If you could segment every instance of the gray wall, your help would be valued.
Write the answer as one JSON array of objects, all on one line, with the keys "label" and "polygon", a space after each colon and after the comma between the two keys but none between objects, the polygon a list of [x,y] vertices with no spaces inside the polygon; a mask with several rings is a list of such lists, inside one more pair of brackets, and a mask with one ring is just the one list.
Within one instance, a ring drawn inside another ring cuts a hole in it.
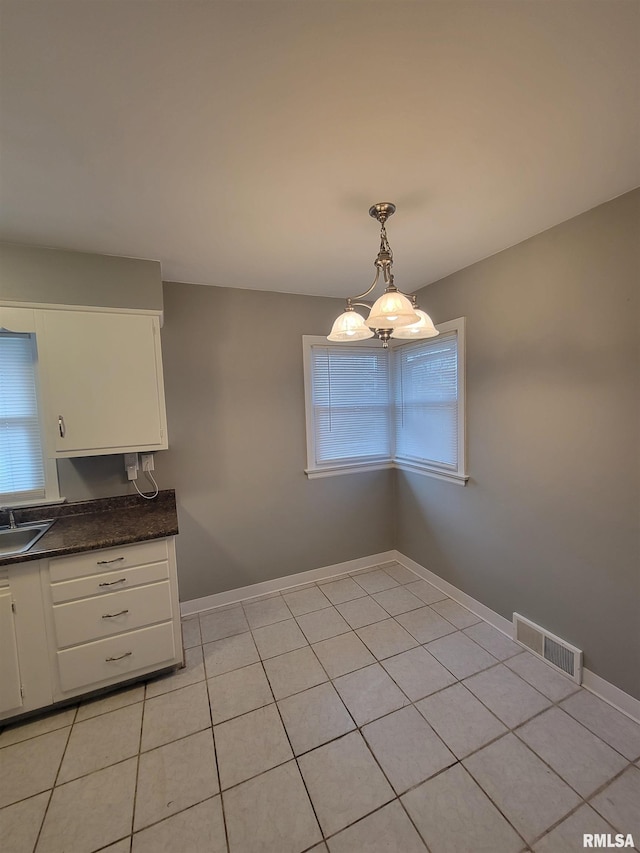
[{"label": "gray wall", "polygon": [[164,283],[165,322],[162,338],[170,450],[156,456],[160,485],[177,489],[180,535],[177,539],[181,598],[187,600],[249,584],[384,551],[393,547],[393,470],[309,480],[304,473],[306,454],[302,344],[302,334],[325,334],[343,306],[342,300],[171,283]]},{"label": "gray wall", "polygon": [[[101,456],[61,459],[57,463],[60,492],[68,501],[90,500],[100,497],[110,497],[135,493],[134,487],[129,483],[125,472],[123,454]],[[139,485],[142,491],[147,491],[152,487],[145,478],[141,478]]]},{"label": "gray wall", "polygon": [[156,261],[126,258],[88,253],[35,247],[0,242],[0,300],[88,306],[162,310],[162,284],[160,263]]},{"label": "gray wall", "polygon": [[639,370],[640,190],[636,190],[430,286],[419,293],[421,305],[437,322],[467,316],[468,437],[470,482],[466,488],[398,471],[396,548],[509,619],[516,610],[586,651],[584,665],[631,694],[640,698],[640,573]]}]

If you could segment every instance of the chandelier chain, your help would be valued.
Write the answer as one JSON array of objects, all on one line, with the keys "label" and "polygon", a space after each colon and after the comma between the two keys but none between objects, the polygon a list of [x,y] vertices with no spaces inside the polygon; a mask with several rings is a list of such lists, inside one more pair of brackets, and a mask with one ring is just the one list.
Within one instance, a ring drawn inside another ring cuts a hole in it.
[{"label": "chandelier chain", "polygon": [[388,241],[386,230],[384,223],[381,223],[381,229],[380,234],[381,238],[380,251],[383,252],[387,252],[392,259],[393,254]]}]

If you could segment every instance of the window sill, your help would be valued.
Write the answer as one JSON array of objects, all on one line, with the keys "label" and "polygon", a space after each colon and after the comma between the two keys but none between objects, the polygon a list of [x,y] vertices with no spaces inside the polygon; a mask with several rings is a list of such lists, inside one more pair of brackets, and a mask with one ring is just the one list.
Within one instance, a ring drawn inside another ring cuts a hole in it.
[{"label": "window sill", "polygon": [[361,473],[363,472],[389,469],[394,467],[394,463],[390,461],[365,464],[355,464],[315,469],[305,469],[305,473],[309,479],[313,479],[329,477],[347,474]]},{"label": "window sill", "polygon": [[394,461],[393,466],[397,469],[441,480],[463,486],[467,483],[469,476],[419,464],[401,461]]},{"label": "window sill", "polygon": [[305,473],[309,479],[324,478],[328,477],[394,468],[460,485],[464,487],[469,479],[468,475],[464,475],[410,462],[398,461],[390,461],[365,464],[354,464],[314,469],[305,469]]},{"label": "window sill", "polygon": [[20,501],[8,501],[4,504],[0,498],[0,505],[4,509],[19,509],[39,506],[58,505],[66,502],[67,498],[63,497],[49,499],[43,498]]}]

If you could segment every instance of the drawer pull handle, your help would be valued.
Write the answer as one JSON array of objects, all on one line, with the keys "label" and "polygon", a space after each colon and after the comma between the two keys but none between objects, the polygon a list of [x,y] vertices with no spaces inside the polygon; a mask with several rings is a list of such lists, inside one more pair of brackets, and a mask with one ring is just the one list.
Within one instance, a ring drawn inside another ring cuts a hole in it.
[{"label": "drawer pull handle", "polygon": [[63,415],[58,415],[58,424],[59,434],[61,438],[65,438],[66,433],[66,429]]},{"label": "drawer pull handle", "polygon": [[132,651],[129,651],[119,656],[113,657],[109,657],[105,659],[105,662],[117,661],[132,655]]},{"label": "drawer pull handle", "polygon": [[126,582],[127,578],[122,578],[111,582],[103,582],[99,583],[98,587],[105,587]]},{"label": "drawer pull handle", "polygon": [[123,610],[117,613],[113,614],[104,614],[101,619],[113,618],[129,613],[129,609],[123,609]]},{"label": "drawer pull handle", "polygon": [[109,560],[105,560],[97,561],[97,565],[106,565],[126,560],[124,556],[120,556],[120,557]]}]

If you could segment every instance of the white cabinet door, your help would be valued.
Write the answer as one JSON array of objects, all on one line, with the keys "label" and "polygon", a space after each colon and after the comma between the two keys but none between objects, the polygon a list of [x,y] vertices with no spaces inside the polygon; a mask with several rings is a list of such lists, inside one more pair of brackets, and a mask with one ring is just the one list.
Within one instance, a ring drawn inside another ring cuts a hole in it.
[{"label": "white cabinet door", "polygon": [[39,350],[47,400],[47,431],[54,435],[53,446],[57,457],[107,454],[146,449],[154,450],[167,448],[166,425],[158,318],[154,316],[83,311],[46,310],[41,312],[42,334]]},{"label": "white cabinet door", "polygon": [[19,664],[15,631],[14,614],[12,608],[12,598],[8,589],[0,589],[0,715],[11,710],[18,713],[23,705]]}]

